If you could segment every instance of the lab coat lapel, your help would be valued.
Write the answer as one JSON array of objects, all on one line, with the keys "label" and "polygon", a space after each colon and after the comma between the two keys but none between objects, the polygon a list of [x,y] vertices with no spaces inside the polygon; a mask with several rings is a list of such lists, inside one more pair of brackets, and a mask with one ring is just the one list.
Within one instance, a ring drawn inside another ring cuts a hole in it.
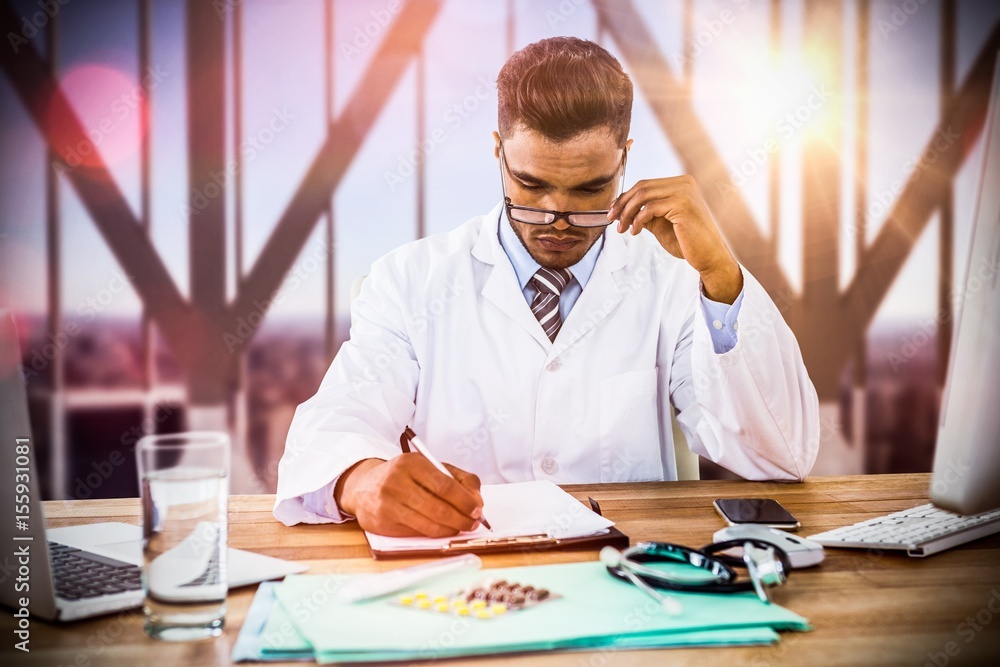
[{"label": "lab coat lapel", "polygon": [[552,347],[552,343],[545,334],[540,324],[533,314],[521,290],[511,262],[499,244],[497,223],[501,209],[499,205],[483,219],[479,236],[472,250],[473,257],[487,264],[492,265],[482,291],[483,298],[494,305],[526,331],[547,351]]},{"label": "lab coat lapel", "polygon": [[594,329],[615,309],[624,296],[614,273],[625,267],[627,260],[627,249],[624,238],[616,232],[605,233],[604,246],[595,265],[592,275],[562,326],[554,343],[553,356],[560,354],[572,346]]}]

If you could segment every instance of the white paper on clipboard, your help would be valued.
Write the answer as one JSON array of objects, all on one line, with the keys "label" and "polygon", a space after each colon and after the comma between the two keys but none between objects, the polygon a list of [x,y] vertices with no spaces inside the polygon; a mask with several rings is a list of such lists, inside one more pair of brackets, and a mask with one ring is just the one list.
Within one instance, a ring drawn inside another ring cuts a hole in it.
[{"label": "white paper on clipboard", "polygon": [[473,531],[462,532],[455,536],[444,538],[416,537],[389,537],[365,532],[372,551],[390,553],[399,552],[445,550],[453,542],[481,538],[501,539],[543,534],[562,540],[606,533],[615,523],[594,512],[556,485],[546,479],[526,482],[482,486],[481,491],[484,502],[483,512],[493,528],[492,532],[480,525]]}]

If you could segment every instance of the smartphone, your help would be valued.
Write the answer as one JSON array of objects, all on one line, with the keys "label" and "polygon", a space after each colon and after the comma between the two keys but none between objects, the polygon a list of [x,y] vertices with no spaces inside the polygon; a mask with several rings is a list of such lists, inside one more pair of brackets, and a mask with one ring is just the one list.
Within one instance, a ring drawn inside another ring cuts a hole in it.
[{"label": "smartphone", "polygon": [[800,522],[779,503],[772,499],[750,498],[740,498],[738,499],[716,499],[713,504],[718,512],[730,525],[743,524],[757,524],[794,531],[800,528]]}]

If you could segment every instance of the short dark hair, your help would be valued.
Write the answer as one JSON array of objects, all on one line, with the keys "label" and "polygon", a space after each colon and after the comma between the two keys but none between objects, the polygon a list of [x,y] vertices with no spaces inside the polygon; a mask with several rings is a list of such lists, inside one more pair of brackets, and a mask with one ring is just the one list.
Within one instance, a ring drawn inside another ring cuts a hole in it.
[{"label": "short dark hair", "polygon": [[633,97],[632,82],[617,59],[604,48],[593,42],[573,37],[552,37],[533,43],[514,53],[503,66],[497,79],[498,99],[498,125],[502,138],[521,125],[555,141],[563,141],[593,128],[607,126],[617,141],[623,146],[628,137]]}]

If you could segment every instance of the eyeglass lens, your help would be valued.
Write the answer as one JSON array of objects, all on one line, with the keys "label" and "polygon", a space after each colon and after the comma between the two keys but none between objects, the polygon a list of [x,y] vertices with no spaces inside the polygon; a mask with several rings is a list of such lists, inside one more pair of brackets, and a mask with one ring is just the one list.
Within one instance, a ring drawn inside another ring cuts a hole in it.
[{"label": "eyeglass lens", "polygon": [[[515,221],[527,224],[545,225],[550,224],[556,220],[557,216],[555,212],[533,210],[510,205],[510,215]],[[588,227],[605,226],[609,224],[606,211],[596,211],[592,212],[581,212],[571,213],[566,216],[570,224],[582,227]]]}]

